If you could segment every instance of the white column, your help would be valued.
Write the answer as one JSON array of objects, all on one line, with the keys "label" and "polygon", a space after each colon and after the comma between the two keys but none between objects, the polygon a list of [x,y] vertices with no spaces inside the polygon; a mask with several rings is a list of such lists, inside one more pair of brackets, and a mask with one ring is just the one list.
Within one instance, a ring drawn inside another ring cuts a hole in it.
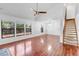
[{"label": "white column", "polygon": [[16,36],[16,22],[15,24],[15,38]]},{"label": "white column", "polygon": [[0,20],[0,40],[1,38],[1,18]]},{"label": "white column", "polygon": [[26,36],[26,24],[24,24],[24,33]]}]

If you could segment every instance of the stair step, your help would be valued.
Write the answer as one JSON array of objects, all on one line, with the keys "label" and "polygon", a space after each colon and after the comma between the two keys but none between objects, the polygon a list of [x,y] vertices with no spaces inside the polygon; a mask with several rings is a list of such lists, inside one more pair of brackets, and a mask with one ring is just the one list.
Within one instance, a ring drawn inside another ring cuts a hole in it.
[{"label": "stair step", "polygon": [[64,34],[72,35],[76,35],[76,32],[65,32]]},{"label": "stair step", "polygon": [[71,44],[72,43],[78,43],[77,40],[72,41],[70,40],[65,40],[63,41]]},{"label": "stair step", "polygon": [[65,34],[68,35],[66,34],[71,35],[77,35],[77,33],[67,32],[63,33]]},{"label": "stair step", "polygon": [[76,27],[74,26],[65,26],[65,28],[70,28],[68,29],[72,28],[71,29]]},{"label": "stair step", "polygon": [[74,25],[76,23],[66,23],[68,25],[72,25],[70,24]]},{"label": "stair step", "polygon": [[70,24],[73,23],[75,22],[73,21],[69,21],[71,22],[66,22]]},{"label": "stair step", "polygon": [[64,34],[72,34],[70,35],[75,34],[76,35],[78,33],[74,32],[64,32]]},{"label": "stair step", "polygon": [[65,39],[78,39],[75,37],[62,37]]},{"label": "stair step", "polygon": [[76,23],[66,23],[66,25],[70,24],[68,25],[74,25]]},{"label": "stair step", "polygon": [[76,38],[76,36],[65,36],[64,34],[64,37],[72,38]]},{"label": "stair step", "polygon": [[63,34],[71,34],[71,35],[75,34],[76,35],[78,33],[74,32],[66,32]]},{"label": "stair step", "polygon": [[66,22],[66,25],[70,24],[69,25],[73,24],[74,25],[76,23],[70,22],[72,23]]},{"label": "stair step", "polygon": [[64,42],[64,44],[72,45],[77,46],[79,44],[75,43]]},{"label": "stair step", "polygon": [[73,22],[68,22],[65,24],[76,24]]},{"label": "stair step", "polygon": [[73,34],[73,35],[66,34],[63,36],[69,36],[73,37],[71,36],[75,37],[77,36]]},{"label": "stair step", "polygon": [[64,42],[75,43],[77,43],[77,39],[72,40],[74,39],[64,39]]},{"label": "stair step", "polygon": [[74,27],[74,28],[76,27],[72,25],[68,26],[70,25],[66,25],[65,27],[71,27],[69,28]]},{"label": "stair step", "polygon": [[64,38],[64,40],[73,41],[77,41],[77,38]]},{"label": "stair step", "polygon": [[77,36],[68,36],[70,35],[66,36],[64,34],[64,37],[68,37],[73,38]]},{"label": "stair step", "polygon": [[65,29],[75,29],[75,27],[71,28],[73,27],[65,27]]},{"label": "stair step", "polygon": [[76,37],[76,35],[63,35],[66,37]]},{"label": "stair step", "polygon": [[76,31],[76,29],[65,29],[65,31]]},{"label": "stair step", "polygon": [[71,33],[75,32],[76,34],[76,30],[74,31],[69,31],[63,30],[66,32],[71,32]]},{"label": "stair step", "polygon": [[75,31],[69,31],[65,30],[65,33],[72,33],[72,34],[77,32]]},{"label": "stair step", "polygon": [[66,30],[71,31],[76,31],[76,29],[71,29],[67,28],[63,30],[65,30],[68,31]]},{"label": "stair step", "polygon": [[74,23],[74,21],[69,21],[66,23]]},{"label": "stair step", "polygon": [[70,25],[68,26],[73,25],[76,23],[66,23],[66,25]]},{"label": "stair step", "polygon": [[68,27],[70,28],[66,27],[65,30],[76,30],[76,28],[72,28]]},{"label": "stair step", "polygon": [[74,22],[67,22],[67,24],[74,24]]},{"label": "stair step", "polygon": [[74,29],[65,29],[65,31],[77,31]]},{"label": "stair step", "polygon": [[75,28],[75,26],[65,26],[65,28]]},{"label": "stair step", "polygon": [[76,26],[72,23],[67,23],[66,25],[71,26],[69,25],[73,26],[71,25]]},{"label": "stair step", "polygon": [[71,24],[75,24],[75,23],[71,21],[72,22],[68,22],[65,24],[69,24],[67,23]]},{"label": "stair step", "polygon": [[64,33],[67,35],[77,35],[77,33],[68,33],[70,32],[66,33],[68,32]]},{"label": "stair step", "polygon": [[76,31],[66,31],[65,29],[65,32],[72,33],[76,33]]},{"label": "stair step", "polygon": [[66,25],[70,25],[68,26],[73,25],[76,23],[66,23]]},{"label": "stair step", "polygon": [[76,35],[66,35],[66,34],[63,36],[68,37],[66,36],[76,37]]},{"label": "stair step", "polygon": [[75,27],[65,27],[66,30],[66,28],[69,29],[75,29]]},{"label": "stair step", "polygon": [[65,25],[64,28],[64,38],[63,36],[64,42],[65,44],[76,45],[77,45],[77,40],[78,42],[77,35],[76,27],[75,24],[76,26],[74,19],[70,19],[72,20],[67,20]]},{"label": "stair step", "polygon": [[65,32],[65,34],[69,34],[73,35],[74,34],[78,34],[75,32]]}]

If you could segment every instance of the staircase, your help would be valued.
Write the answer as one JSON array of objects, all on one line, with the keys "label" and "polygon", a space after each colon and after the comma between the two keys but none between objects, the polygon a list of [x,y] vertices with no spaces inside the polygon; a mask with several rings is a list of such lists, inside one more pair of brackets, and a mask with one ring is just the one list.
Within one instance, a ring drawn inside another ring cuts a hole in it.
[{"label": "staircase", "polygon": [[75,21],[75,19],[69,19],[67,20],[66,18],[65,23],[63,35],[63,43],[66,44],[78,46],[77,31]]}]

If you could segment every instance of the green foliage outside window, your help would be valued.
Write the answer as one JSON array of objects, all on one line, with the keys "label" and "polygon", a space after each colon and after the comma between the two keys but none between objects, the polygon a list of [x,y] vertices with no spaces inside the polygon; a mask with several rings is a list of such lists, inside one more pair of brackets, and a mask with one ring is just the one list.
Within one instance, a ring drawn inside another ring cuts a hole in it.
[{"label": "green foliage outside window", "polygon": [[26,24],[26,32],[31,32],[31,25]]},{"label": "green foliage outside window", "polygon": [[8,21],[1,21],[1,32],[2,38],[7,37],[7,36],[4,35],[8,35],[8,37],[12,36],[14,36],[14,22]]},{"label": "green foliage outside window", "polygon": [[24,33],[24,24],[16,24],[16,33]]}]

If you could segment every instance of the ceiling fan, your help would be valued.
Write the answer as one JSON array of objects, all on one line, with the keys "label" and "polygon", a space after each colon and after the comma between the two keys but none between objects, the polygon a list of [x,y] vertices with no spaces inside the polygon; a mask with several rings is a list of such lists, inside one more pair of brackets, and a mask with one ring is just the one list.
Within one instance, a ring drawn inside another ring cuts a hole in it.
[{"label": "ceiling fan", "polygon": [[48,12],[44,11],[40,11],[36,10],[33,9],[34,12],[34,16],[42,14],[46,14]]},{"label": "ceiling fan", "polygon": [[34,16],[42,14],[46,14],[47,12],[43,10],[38,10],[38,2],[36,5],[36,10],[32,8],[32,9],[34,12]]}]

